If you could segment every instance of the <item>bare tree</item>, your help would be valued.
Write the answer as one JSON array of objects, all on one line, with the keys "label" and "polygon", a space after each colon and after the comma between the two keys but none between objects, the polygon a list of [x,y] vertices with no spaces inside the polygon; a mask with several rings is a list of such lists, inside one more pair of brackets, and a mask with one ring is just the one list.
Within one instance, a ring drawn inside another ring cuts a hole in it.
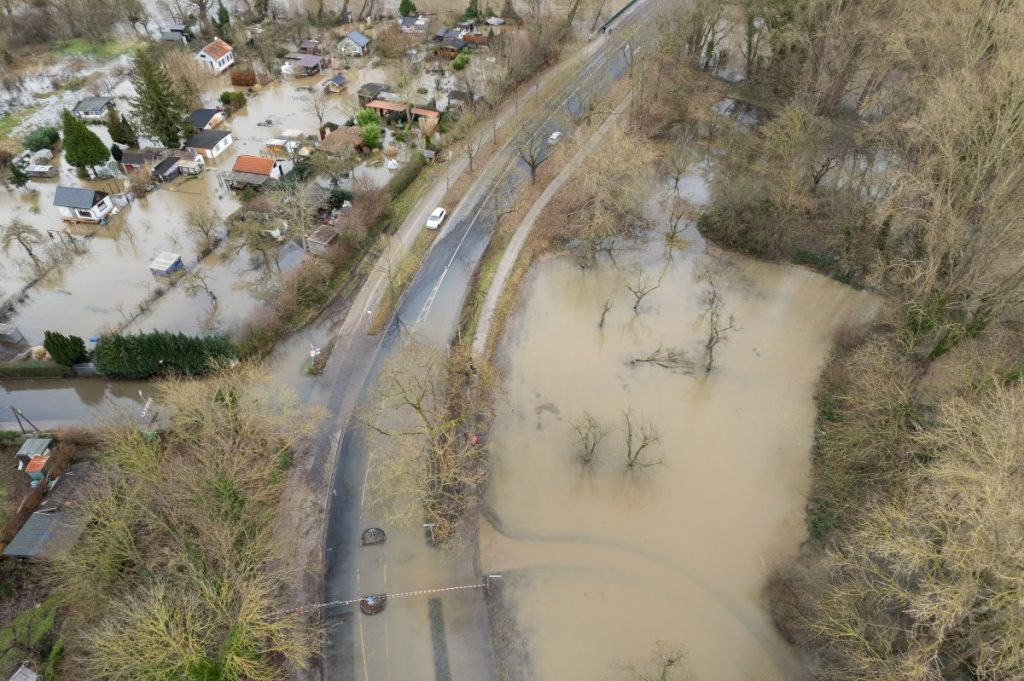
[{"label": "bare tree", "polygon": [[520,159],[529,166],[531,184],[535,184],[537,170],[540,164],[545,160],[546,156],[543,151],[546,149],[546,143],[537,131],[532,134],[527,134],[522,136],[517,140],[515,149],[518,154]]},{"label": "bare tree", "polygon": [[631,408],[623,411],[623,430],[626,464],[627,470],[631,472],[640,472],[650,467],[663,464],[663,459],[647,460],[645,454],[649,447],[657,443],[660,438],[653,424],[648,421],[637,423],[636,418]]},{"label": "bare tree", "polygon": [[0,237],[0,245],[5,253],[10,253],[15,243],[22,248],[38,269],[42,263],[33,249],[44,244],[45,240],[39,230],[15,217],[4,229]]},{"label": "bare tree", "polygon": [[469,172],[474,173],[474,158],[481,145],[481,136],[476,128],[479,121],[479,117],[475,112],[469,111],[464,111],[459,118],[452,133],[452,138],[461,143],[462,149],[469,163]]},{"label": "bare tree", "polygon": [[614,125],[603,139],[600,151],[588,154],[567,185],[572,188],[556,198],[553,207],[557,219],[551,227],[555,237],[563,239],[571,251],[584,263],[592,262],[601,251],[610,252],[620,241],[636,237],[648,224],[645,218],[643,197],[648,186],[646,174],[654,157],[652,147],[644,140],[637,140],[628,134],[618,125]]},{"label": "bare tree", "polygon": [[706,331],[704,368],[706,373],[710,373],[714,366],[715,357],[714,353],[719,344],[727,341],[729,333],[735,329],[734,320],[731,314],[726,322],[722,317],[724,303],[718,291],[713,277],[708,276],[708,288],[705,294],[704,304],[705,308],[704,317]]},{"label": "bare tree", "polygon": [[656,281],[652,281],[648,274],[643,271],[639,271],[635,281],[626,283],[626,287],[633,294],[635,301],[633,308],[634,312],[638,312],[638,308],[645,297],[660,287],[662,283],[663,275],[660,275]]},{"label": "bare tree", "polygon": [[579,464],[584,468],[590,468],[596,462],[598,447],[607,435],[607,431],[592,414],[585,411],[581,417],[570,424],[576,435],[577,452],[576,457]]},{"label": "bare tree", "polygon": [[681,233],[688,228],[688,222],[686,219],[691,213],[693,209],[688,202],[681,198],[675,193],[666,199],[667,207],[667,219],[668,231],[665,236],[668,245],[674,247],[685,245],[685,240],[681,237]]},{"label": "bare tree", "polygon": [[314,86],[305,97],[305,102],[307,106],[307,110],[315,116],[318,122],[318,127],[323,127],[325,119],[331,103],[325,88]]},{"label": "bare tree", "polygon": [[275,206],[277,214],[284,220],[289,233],[300,238],[303,249],[308,251],[308,238],[317,225],[319,211],[326,193],[315,182],[308,182],[301,183],[267,193],[269,202]]},{"label": "bare tree", "polygon": [[220,240],[218,233],[222,223],[221,217],[213,207],[196,207],[187,212],[185,222],[186,231],[196,240],[197,249],[202,256],[217,245]]},{"label": "bare tree", "polygon": [[497,376],[491,368],[461,350],[448,355],[439,349],[410,341],[399,355],[388,361],[382,369],[372,411],[362,418],[370,433],[372,454],[370,484],[380,511],[391,522],[402,525],[416,522],[424,517],[433,524],[436,544],[446,544],[455,539],[459,525],[480,500],[486,475],[486,444],[476,436],[493,416],[491,400]]},{"label": "bare tree", "polygon": [[193,269],[186,274],[183,278],[181,284],[186,295],[190,297],[194,297],[201,294],[207,294],[212,308],[216,309],[218,305],[218,299],[216,295],[209,285],[206,275],[198,269]]}]

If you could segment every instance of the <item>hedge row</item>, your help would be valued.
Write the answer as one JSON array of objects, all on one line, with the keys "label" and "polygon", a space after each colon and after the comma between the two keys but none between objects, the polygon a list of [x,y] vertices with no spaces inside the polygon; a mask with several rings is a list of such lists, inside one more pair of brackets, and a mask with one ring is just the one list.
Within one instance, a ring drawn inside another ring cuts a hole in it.
[{"label": "hedge row", "polygon": [[208,372],[220,362],[236,357],[235,347],[225,335],[194,337],[179,333],[156,331],[154,332],[124,335],[104,335],[98,341],[93,353],[93,361],[99,373],[112,378],[145,378],[164,375],[200,375]]},{"label": "hedge row", "polygon": [[425,158],[421,153],[415,152],[407,163],[397,170],[388,183],[387,188],[392,198],[397,199],[417,178],[425,165]]}]

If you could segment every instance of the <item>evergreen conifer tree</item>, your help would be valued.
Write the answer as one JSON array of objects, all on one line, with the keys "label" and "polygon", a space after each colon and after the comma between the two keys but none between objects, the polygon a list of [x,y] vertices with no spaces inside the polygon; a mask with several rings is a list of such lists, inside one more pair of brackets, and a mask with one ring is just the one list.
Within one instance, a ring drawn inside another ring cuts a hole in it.
[{"label": "evergreen conifer tree", "polygon": [[186,114],[184,102],[164,68],[145,50],[140,50],[135,53],[133,73],[131,77],[136,93],[130,103],[140,127],[141,132],[160,141],[166,147],[177,148],[181,145]]},{"label": "evergreen conifer tree", "polygon": [[412,0],[401,0],[399,7],[399,14],[404,17],[417,15],[418,12],[416,7]]},{"label": "evergreen conifer tree", "polygon": [[469,0],[467,8],[463,16],[463,19],[468,20],[475,19],[480,16],[478,4],[478,0]]},{"label": "evergreen conifer tree", "polygon": [[111,155],[115,161],[119,163],[122,158],[123,152],[120,146],[113,142],[110,147],[110,151]]},{"label": "evergreen conifer tree", "polygon": [[106,126],[113,142],[130,147],[138,146],[138,139],[134,129],[124,116],[111,107],[107,113]]},{"label": "evergreen conifer tree", "polygon": [[230,17],[228,11],[221,0],[218,3],[218,8],[214,25],[219,35],[223,37],[226,33],[230,25]]},{"label": "evergreen conifer tree", "polygon": [[56,363],[67,366],[77,363],[85,358],[85,346],[82,338],[74,335],[67,335],[47,330],[44,334],[44,347]]},{"label": "evergreen conifer tree", "polygon": [[17,188],[21,188],[27,185],[30,179],[28,174],[18,165],[12,163],[11,168],[11,183]]},{"label": "evergreen conifer tree", "polygon": [[65,160],[71,165],[79,169],[90,168],[95,172],[95,166],[103,164],[110,158],[110,151],[98,136],[94,133],[82,122],[65,109],[62,116],[64,135],[64,142]]}]

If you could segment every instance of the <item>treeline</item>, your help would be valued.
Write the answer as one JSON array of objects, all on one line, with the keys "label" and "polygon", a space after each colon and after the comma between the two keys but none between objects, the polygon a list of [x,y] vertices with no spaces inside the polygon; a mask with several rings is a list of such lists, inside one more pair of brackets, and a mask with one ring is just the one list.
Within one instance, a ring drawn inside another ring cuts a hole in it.
[{"label": "treeline", "polygon": [[[1024,462],[1021,318],[1024,289],[1024,58],[1024,6],[1000,0],[778,0],[774,2],[703,0],[671,10],[664,23],[663,44],[691,74],[730,71],[746,77],[730,89],[741,110],[757,112],[756,124],[737,120],[716,130],[711,204],[698,223],[706,236],[732,248],[769,258],[806,263],[842,280],[879,290],[885,301],[878,321],[869,327],[843,330],[821,382],[808,519],[811,540],[794,563],[776,572],[768,588],[781,631],[803,649],[816,678],[840,681],[871,679],[1012,679],[1024,675],[1024,628],[1020,628],[1024,575],[1020,536],[1019,470]],[[665,130],[677,141],[692,133],[692,120]]]},{"label": "treeline", "polygon": [[54,40],[81,38],[97,42],[110,41],[121,27],[144,33],[144,28],[149,16],[144,4],[137,0],[0,0],[0,39],[4,44],[0,46],[7,50],[26,44],[39,44]]}]

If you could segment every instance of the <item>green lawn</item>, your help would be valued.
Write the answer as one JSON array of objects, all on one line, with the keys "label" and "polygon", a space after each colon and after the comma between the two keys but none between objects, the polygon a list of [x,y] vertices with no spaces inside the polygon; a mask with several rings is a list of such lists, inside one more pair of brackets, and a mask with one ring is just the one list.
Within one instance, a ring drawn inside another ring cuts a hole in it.
[{"label": "green lawn", "polygon": [[58,43],[55,49],[58,54],[71,57],[90,57],[100,59],[110,59],[121,55],[129,51],[135,46],[135,42],[113,41],[94,42],[79,38],[75,38]]}]

